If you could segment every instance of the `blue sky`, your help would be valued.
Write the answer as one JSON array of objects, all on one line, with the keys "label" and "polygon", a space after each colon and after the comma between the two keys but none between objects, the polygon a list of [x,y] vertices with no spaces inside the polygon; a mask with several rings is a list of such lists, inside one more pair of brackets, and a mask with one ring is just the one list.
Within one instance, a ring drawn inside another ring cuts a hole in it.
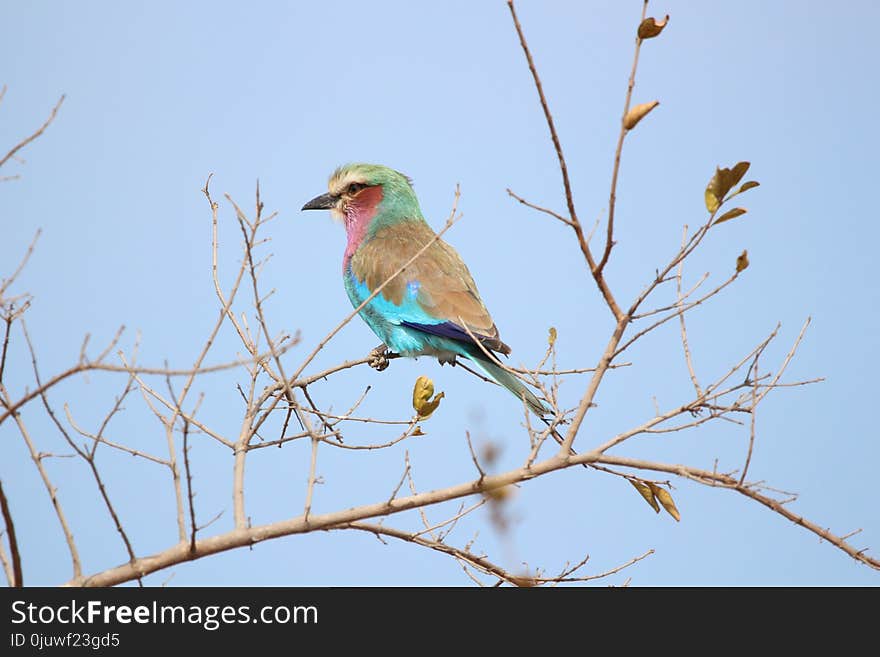
[{"label": "blue sky", "polygon": [[[568,229],[511,201],[507,187],[536,203],[564,209],[559,171],[531,80],[504,2],[381,3],[4,3],[0,13],[0,82],[9,88],[0,107],[0,150],[37,128],[62,92],[68,96],[54,125],[3,173],[22,177],[0,184],[0,264],[6,277],[39,227],[43,237],[17,288],[36,297],[27,319],[44,377],[73,363],[86,332],[100,346],[124,323],[126,350],[140,331],[142,363],[189,367],[217,316],[211,278],[210,213],[200,189],[211,172],[215,198],[227,193],[250,209],[257,178],[268,210],[277,210],[263,286],[277,289],[267,308],[274,330],[301,331],[304,346],[286,355],[292,368],[350,309],[340,278],[344,231],[323,213],[300,213],[301,204],[325,190],[327,176],[340,162],[367,161],[390,165],[412,176],[425,216],[441,227],[460,183],[463,218],[446,236],[467,263],[516,363],[533,364],[544,351],[548,327],[557,327],[560,367],[590,366],[599,357],[613,326]],[[643,47],[634,99],[662,103],[627,139],[618,190],[617,241],[607,277],[622,300],[637,294],[680,241],[682,225],[704,221],[703,189],[715,166],[749,160],[760,187],[742,199],[750,214],[717,228],[685,268],[685,280],[725,280],[743,248],[753,263],[733,287],[693,314],[688,325],[697,369],[705,380],[724,370],[781,322],[780,338],[768,352],[766,366],[779,364],[808,315],[813,321],[787,379],[826,377],[825,383],[772,393],[759,415],[751,476],[801,496],[790,508],[842,534],[862,527],[855,544],[880,548],[874,465],[880,456],[874,409],[880,315],[875,270],[878,230],[871,202],[879,140],[875,117],[878,7],[876,3],[746,2],[734,3],[652,2],[649,14],[672,16],[667,32]],[[590,553],[589,572],[600,572],[653,548],[655,555],[606,582],[645,585],[819,584],[878,585],[878,574],[742,496],[674,480],[681,523],[653,513],[625,481],[576,469],[524,484],[506,507],[512,529],[500,536],[482,509],[462,523],[455,536],[516,571],[522,561],[552,573]],[[587,225],[604,212],[640,2],[524,2],[518,9],[561,135],[581,218]],[[310,390],[320,403],[344,409],[370,384],[363,412],[374,417],[408,417],[412,381],[426,373],[447,396],[425,426],[427,436],[407,444],[416,484],[424,490],[460,483],[473,475],[464,434],[502,446],[498,469],[519,465],[527,444],[516,405],[507,394],[456,370],[422,359],[395,363],[383,373],[357,368]],[[264,585],[469,584],[458,565],[440,554],[362,534],[331,532],[270,542],[156,573],[146,583]],[[675,327],[651,335],[628,355],[634,366],[610,374],[577,444],[586,447],[653,415],[654,397],[662,408],[681,402],[690,389]],[[14,506],[28,584],[55,584],[70,578],[70,565],[48,500],[12,425],[0,427],[0,476]],[[139,555],[167,548],[176,538],[170,482],[161,469],[109,453],[98,457]],[[387,498],[402,473],[405,445],[378,453],[321,449],[315,511],[323,512]],[[77,537],[87,573],[127,560],[84,463],[53,458],[47,463]],[[291,446],[248,463],[248,511],[256,524],[300,513],[309,458],[306,446]],[[632,440],[617,453],[721,470],[740,467],[749,435],[741,428],[712,423],[693,433]],[[224,512],[208,532],[231,528],[231,457],[206,439],[192,448],[200,518]],[[93,429],[123,384],[117,377],[95,375],[60,386],[51,397]],[[137,394],[111,427],[115,439],[163,454],[165,436]],[[217,375],[199,381],[206,416],[230,434],[241,420],[233,378]],[[367,353],[378,341],[361,321],[347,326],[312,365],[315,369]],[[226,282],[238,264],[239,231],[225,202],[221,210],[221,275]],[[34,405],[25,415],[41,450],[63,454],[65,447]],[[17,350],[8,364],[13,390],[29,384],[29,361]],[[562,403],[575,406],[587,380],[570,376],[561,387]],[[241,347],[226,331],[209,361],[229,361]],[[366,427],[349,433],[351,443],[388,435]],[[413,514],[386,521],[392,526],[419,527]]]}]

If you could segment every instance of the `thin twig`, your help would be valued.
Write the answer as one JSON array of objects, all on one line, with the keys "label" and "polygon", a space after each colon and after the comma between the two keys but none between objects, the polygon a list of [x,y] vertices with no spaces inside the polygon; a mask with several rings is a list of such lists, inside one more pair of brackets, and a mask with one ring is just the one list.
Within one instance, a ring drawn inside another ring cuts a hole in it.
[{"label": "thin twig", "polygon": [[[370,355],[356,360],[346,361],[315,374],[304,377],[291,382],[291,386],[298,387],[308,386],[318,381],[323,380],[331,375],[343,370],[370,363],[373,357]],[[397,353],[388,353],[384,357],[389,360],[402,357]],[[283,386],[277,383],[276,390],[280,390]]]},{"label": "thin twig", "polygon": [[12,323],[13,321],[11,316],[9,316],[4,319],[5,329],[2,350],[2,355],[0,355],[0,384],[2,384],[6,361],[7,352],[11,330]]},{"label": "thin twig", "polygon": [[380,535],[388,536],[419,545],[452,556],[469,564],[481,572],[492,575],[512,584],[521,585],[521,578],[510,573],[500,566],[492,562],[485,557],[476,555],[467,550],[460,549],[443,542],[430,539],[418,534],[406,532],[374,523],[355,522],[340,526],[344,529],[354,529]]},{"label": "thin twig", "polygon": [[321,441],[319,437],[311,436],[311,451],[308,480],[307,486],[306,499],[304,507],[303,516],[307,523],[311,511],[313,495],[316,479],[316,467],[318,447]]},{"label": "thin twig", "polygon": [[510,188],[505,189],[510,196],[522,204],[528,207],[551,216],[568,226],[574,228],[575,224],[569,219],[549,209],[532,203],[514,193]]},{"label": "thin twig", "polygon": [[40,128],[32,134],[14,146],[4,157],[0,158],[0,168],[20,150],[36,139],[41,136],[46,129],[54,120],[61,105],[65,99],[65,95],[62,95],[52,110],[49,116]]},{"label": "thin twig", "polygon": [[751,460],[755,440],[756,426],[757,404],[759,373],[759,358],[760,354],[756,354],[753,367],[753,383],[751,393],[751,405],[749,410],[750,416],[750,430],[748,450],[742,472],[739,481],[740,486],[744,483]]},{"label": "thin twig", "polygon": [[10,585],[15,588],[19,588],[23,587],[23,578],[20,555],[14,524],[9,506],[8,501],[2,486],[2,481],[0,481],[0,511],[3,517],[7,535],[11,557],[13,578]]},{"label": "thin twig", "polygon": [[656,552],[652,549],[649,549],[644,553],[631,559],[620,565],[598,574],[576,577],[569,577],[569,574],[574,572],[587,562],[587,558],[574,567],[569,569],[565,574],[552,578],[535,578],[536,583],[581,582],[591,581],[608,577],[621,571],[650,556]]},{"label": "thin twig", "polygon": [[416,532],[413,534],[416,536],[427,534],[433,535],[437,530],[447,527],[447,531],[438,533],[438,540],[443,540],[443,537],[448,536],[450,532],[458,521],[462,518],[483,506],[489,501],[484,497],[466,508],[463,502],[458,511],[455,515]]},{"label": "thin twig", "polygon": [[[692,359],[689,347],[687,333],[685,318],[685,313],[679,314],[681,339],[687,368],[696,393],[699,398],[702,394],[702,390],[698,381]],[[682,277],[684,260],[679,262],[676,274],[676,280],[677,302],[680,307],[684,299],[682,295]],[[682,245],[683,249],[686,245],[687,233],[688,228],[686,225],[683,230]]]},{"label": "thin twig", "polygon": [[475,452],[471,441],[470,432],[466,430],[465,434],[471,457],[475,467],[479,473],[481,479],[485,477],[486,473],[481,466]]},{"label": "thin twig", "polygon": [[616,349],[614,355],[615,357],[623,352],[640,338],[672,319],[678,317],[703,303],[718,294],[724,289],[733,283],[739,277],[739,272],[735,272],[727,280],[703,296],[679,307],[674,311],[666,315],[645,328],[632,335],[623,345]]},{"label": "thin twig", "polygon": [[794,356],[811,322],[811,317],[807,317],[796,339],[771,381],[760,395],[756,401],[759,402],[773,389],[777,386],[779,380],[787,368]]},{"label": "thin twig", "polygon": [[[629,111],[638,63],[642,39],[637,34],[635,45],[633,63],[628,82],[624,108],[621,117],[621,125],[615,154],[609,199],[607,230],[605,247],[601,258],[596,268],[596,273],[601,274],[610,256],[613,247],[615,243],[613,239],[614,227],[614,215],[616,204],[616,189],[624,140],[629,131],[625,124],[625,120]],[[645,20],[649,0],[644,0],[640,23]]]},{"label": "thin twig", "polygon": [[[135,379],[139,385],[145,399],[154,411],[154,413],[163,425],[167,424],[168,419],[162,416],[153,406],[149,401],[149,397],[153,398],[164,406],[170,411],[174,412],[176,408],[175,404],[166,399],[149,385],[139,376],[135,376]],[[177,415],[199,429],[200,431],[213,438],[227,447],[233,450],[234,446],[233,441],[229,440],[210,428],[200,421],[181,410],[178,410]],[[119,357],[125,363],[124,355],[120,353]],[[133,374],[137,370],[133,368],[130,370]]]},{"label": "thin twig", "polygon": [[[101,371],[115,373],[132,373],[144,375],[156,375],[166,377],[198,376],[203,374],[219,372],[245,366],[253,362],[258,362],[268,357],[270,353],[261,353],[249,359],[241,359],[206,367],[182,369],[168,369],[156,367],[136,366],[125,366],[93,361],[78,364],[49,379],[40,387],[28,392],[10,406],[4,413],[0,414],[0,425],[12,414],[44,392],[54,387],[71,376],[96,371]],[[280,354],[297,345],[299,338],[277,350]],[[361,364],[357,362],[352,364]]]},{"label": "thin twig", "polygon": [[[32,460],[37,469],[54,509],[56,515],[63,531],[70,555],[75,579],[82,575],[81,562],[72,532],[62,508],[57,489],[52,483],[42,461],[42,457],[35,445],[19,413],[15,413],[13,417],[21,435],[26,445]],[[5,401],[9,404],[8,395]]]},{"label": "thin twig", "polygon": [[[163,466],[170,467],[169,461],[110,440],[105,437],[94,434],[87,431],[78,425],[74,419],[68,405],[64,403],[64,408],[67,420],[76,432],[94,442],[104,444],[111,448],[124,452],[136,457],[140,457]],[[79,449],[75,446],[74,449]]]},{"label": "thin twig", "polygon": [[[99,355],[95,362],[87,363],[80,363],[51,378],[45,383],[25,394],[15,402],[11,402],[7,397],[4,404],[6,411],[0,417],[0,424],[15,413],[24,405],[39,396],[70,376],[87,371],[101,369],[98,365],[117,344],[124,330],[124,325],[116,333],[105,350]],[[126,371],[122,369],[117,371]]]},{"label": "thin twig", "polygon": [[[16,580],[10,559],[7,555],[3,542],[0,540],[0,565],[1,564],[9,587],[13,587]],[[0,532],[0,539],[2,539],[3,533],[5,532]]]},{"label": "thin twig", "polygon": [[194,505],[194,495],[192,485],[192,477],[189,459],[189,453],[190,445],[188,444],[189,428],[189,422],[184,418],[182,431],[183,437],[183,453],[185,476],[187,488],[187,496],[190,520],[190,552],[194,554],[195,550],[197,528],[196,517]]},{"label": "thin twig", "polygon": [[[529,374],[539,376],[559,376],[579,374],[592,373],[596,371],[596,367],[580,368],[573,368],[560,370],[552,369],[531,369],[525,368],[509,367],[508,370],[521,374]],[[614,369],[632,366],[632,362],[624,362],[610,364],[607,369]]]},{"label": "thin twig", "polygon": [[41,229],[38,229],[36,232],[23,257],[14,271],[8,278],[4,278],[0,284],[0,299],[2,299],[4,294],[9,287],[18,277],[26,265],[35,250],[36,244],[41,234]]}]

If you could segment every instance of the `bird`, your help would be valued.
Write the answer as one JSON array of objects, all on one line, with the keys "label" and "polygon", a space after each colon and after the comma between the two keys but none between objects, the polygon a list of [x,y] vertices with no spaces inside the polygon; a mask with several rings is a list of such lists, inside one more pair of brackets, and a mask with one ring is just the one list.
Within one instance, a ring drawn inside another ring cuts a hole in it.
[{"label": "bird", "polygon": [[[353,163],[339,166],[329,178],[328,191],[305,203],[301,210],[329,210],[332,217],[345,225],[347,242],[343,257],[343,277],[345,290],[354,308],[358,308],[380,286],[402,267],[408,265],[359,311],[361,317],[383,343],[379,348],[404,357],[434,356],[442,364],[456,365],[456,359],[466,359],[489,379],[507,389],[541,419],[550,411],[520,380],[498,363],[496,354],[509,355],[512,349],[499,338],[499,332],[480,296],[473,278],[466,265],[454,248],[438,237],[424,218],[410,178],[394,169],[379,164]],[[406,264],[426,245],[425,249],[411,264]]]}]

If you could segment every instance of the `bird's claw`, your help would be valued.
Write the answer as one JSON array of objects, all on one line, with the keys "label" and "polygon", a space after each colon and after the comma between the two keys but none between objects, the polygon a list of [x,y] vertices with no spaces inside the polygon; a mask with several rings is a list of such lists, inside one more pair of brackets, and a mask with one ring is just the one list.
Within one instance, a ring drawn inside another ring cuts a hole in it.
[{"label": "bird's claw", "polygon": [[386,369],[390,363],[387,357],[389,353],[385,345],[380,345],[372,350],[368,356],[369,360],[368,361],[369,366],[380,372]]}]

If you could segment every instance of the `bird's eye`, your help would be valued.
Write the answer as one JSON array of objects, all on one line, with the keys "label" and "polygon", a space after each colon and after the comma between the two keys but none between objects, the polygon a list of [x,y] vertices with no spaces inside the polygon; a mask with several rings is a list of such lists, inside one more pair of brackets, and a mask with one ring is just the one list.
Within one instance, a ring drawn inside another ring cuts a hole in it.
[{"label": "bird's eye", "polygon": [[366,187],[366,185],[362,183],[355,182],[350,184],[347,188],[347,193],[351,195],[355,194]]}]

